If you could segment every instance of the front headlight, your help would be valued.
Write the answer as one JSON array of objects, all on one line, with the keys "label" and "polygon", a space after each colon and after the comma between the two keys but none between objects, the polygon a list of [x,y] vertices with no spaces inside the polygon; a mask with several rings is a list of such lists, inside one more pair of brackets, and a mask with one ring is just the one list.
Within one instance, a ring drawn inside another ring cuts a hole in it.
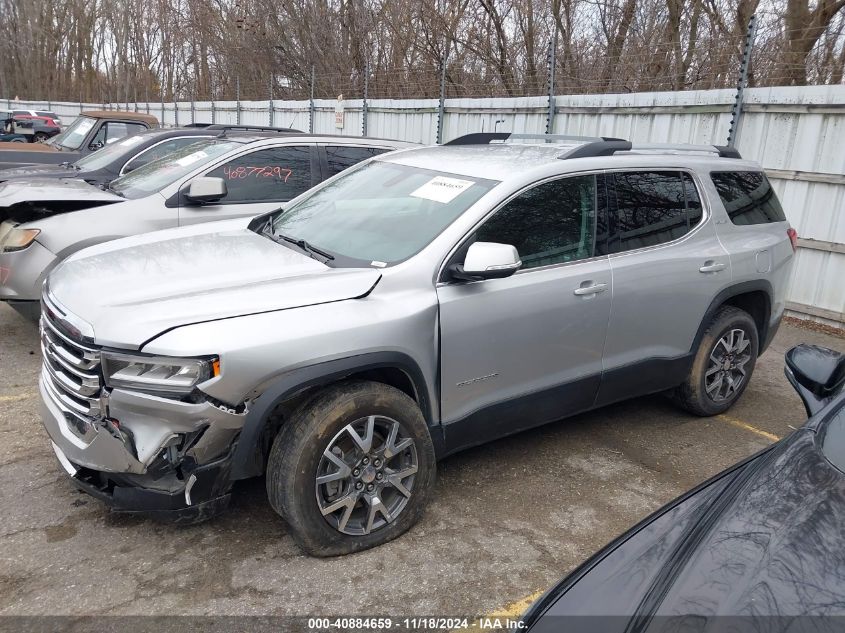
[{"label": "front headlight", "polygon": [[12,252],[22,250],[28,247],[36,238],[41,231],[38,229],[28,229],[12,228],[3,238],[0,242],[0,252]]},{"label": "front headlight", "polygon": [[102,356],[102,366],[107,386],[148,392],[179,395],[190,393],[196,385],[218,375],[220,371],[219,359],[215,357],[209,358],[180,358],[133,355],[103,351]]}]

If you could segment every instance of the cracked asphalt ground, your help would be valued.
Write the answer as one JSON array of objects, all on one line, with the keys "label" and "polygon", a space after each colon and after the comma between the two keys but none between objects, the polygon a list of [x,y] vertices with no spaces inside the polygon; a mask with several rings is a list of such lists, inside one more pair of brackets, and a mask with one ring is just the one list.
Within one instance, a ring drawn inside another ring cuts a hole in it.
[{"label": "cracked asphalt ground", "polygon": [[746,394],[727,416],[703,420],[680,412],[661,396],[640,398],[514,436],[453,456],[440,464],[435,499],[420,524],[398,540],[366,552],[336,559],[313,559],[301,554],[266,501],[263,479],[239,483],[229,512],[203,525],[177,528],[143,519],[109,514],[104,506],[72,488],[56,460],[38,418],[35,390],[40,358],[36,329],[3,304],[0,308],[0,602],[0,615],[190,614],[195,615],[472,615],[488,613],[549,586],[613,537],[683,491],[786,434],[804,420],[803,408],[782,374],[783,352],[794,343],[811,342],[845,351],[845,340],[784,324],[770,350],[761,358]]}]

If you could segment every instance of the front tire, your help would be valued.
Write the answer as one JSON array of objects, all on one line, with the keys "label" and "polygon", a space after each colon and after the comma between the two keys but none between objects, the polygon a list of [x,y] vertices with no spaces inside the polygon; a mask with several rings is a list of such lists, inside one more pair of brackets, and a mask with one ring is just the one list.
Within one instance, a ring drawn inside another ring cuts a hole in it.
[{"label": "front tire", "polygon": [[683,408],[694,415],[711,416],[725,412],[739,399],[750,381],[758,355],[759,341],[756,323],[747,312],[732,306],[724,306],[716,314],[702,337],[691,368],[685,382],[675,390],[674,399]]},{"label": "front tire", "polygon": [[284,425],[274,441],[268,460],[266,481],[268,497],[272,506],[289,524],[293,538],[307,553],[317,556],[331,556],[352,553],[382,544],[402,534],[419,520],[431,496],[436,476],[436,464],[433,444],[425,421],[417,404],[403,392],[385,384],[366,381],[354,381],[329,387],[301,406]]}]

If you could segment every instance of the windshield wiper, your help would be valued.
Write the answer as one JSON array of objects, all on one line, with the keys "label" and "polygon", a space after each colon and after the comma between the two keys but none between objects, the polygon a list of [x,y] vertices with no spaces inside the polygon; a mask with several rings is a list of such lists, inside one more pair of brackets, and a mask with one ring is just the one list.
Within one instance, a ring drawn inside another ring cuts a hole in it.
[{"label": "windshield wiper", "polygon": [[297,246],[310,255],[316,254],[330,261],[335,259],[334,255],[310,244],[305,239],[297,238],[280,233],[276,233],[273,237],[278,239],[282,239]]},{"label": "windshield wiper", "polygon": [[124,194],[115,190],[111,186],[111,182],[101,183],[100,188],[104,191],[106,191],[114,194],[122,198],[126,197]]}]

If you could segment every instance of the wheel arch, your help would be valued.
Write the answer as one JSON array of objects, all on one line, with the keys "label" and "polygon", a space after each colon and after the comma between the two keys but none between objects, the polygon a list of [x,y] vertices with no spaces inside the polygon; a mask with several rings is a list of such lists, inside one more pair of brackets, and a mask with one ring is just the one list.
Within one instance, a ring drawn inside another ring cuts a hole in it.
[{"label": "wheel arch", "polygon": [[437,422],[424,374],[414,359],[404,353],[388,351],[363,354],[306,367],[281,375],[262,387],[261,394],[253,402],[248,412],[234,451],[231,472],[231,480],[238,480],[260,475],[263,471],[265,458],[262,446],[262,438],[274,414],[281,405],[292,401],[298,404],[316,390],[344,380],[355,379],[370,380],[390,385],[404,392],[417,402],[427,423],[431,428]]},{"label": "wheel arch", "polygon": [[746,311],[754,320],[758,330],[758,337],[759,355],[764,351],[770,340],[769,332],[771,321],[773,289],[771,283],[766,280],[756,280],[735,284],[724,289],[713,299],[700,324],[690,351],[695,353],[709,324],[719,309],[725,306],[732,306]]}]

